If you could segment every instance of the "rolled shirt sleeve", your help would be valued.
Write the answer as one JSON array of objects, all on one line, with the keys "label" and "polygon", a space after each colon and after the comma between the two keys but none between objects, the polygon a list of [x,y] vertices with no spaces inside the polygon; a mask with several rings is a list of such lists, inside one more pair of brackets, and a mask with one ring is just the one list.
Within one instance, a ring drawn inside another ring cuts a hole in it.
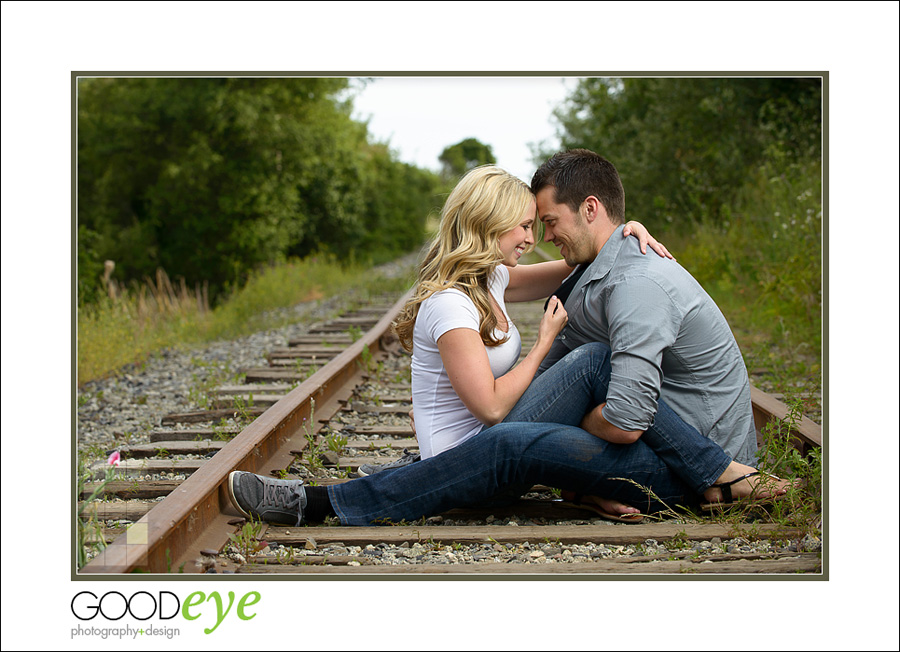
[{"label": "rolled shirt sleeve", "polygon": [[609,342],[612,353],[610,383],[603,415],[613,425],[625,431],[644,431],[652,425],[663,381],[663,352],[674,344],[683,319],[676,303],[664,288],[648,277],[635,277],[624,283],[614,284],[602,290],[604,294],[604,301],[589,301],[588,305],[605,307],[605,321],[609,329]]}]

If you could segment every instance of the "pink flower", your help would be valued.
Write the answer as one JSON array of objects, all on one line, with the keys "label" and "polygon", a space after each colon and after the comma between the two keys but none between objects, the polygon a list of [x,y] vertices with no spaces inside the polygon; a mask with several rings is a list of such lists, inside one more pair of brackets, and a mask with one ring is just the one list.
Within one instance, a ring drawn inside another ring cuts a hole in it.
[{"label": "pink flower", "polygon": [[120,464],[121,458],[120,454],[118,450],[116,450],[108,457],[107,464],[111,466],[118,467]]}]

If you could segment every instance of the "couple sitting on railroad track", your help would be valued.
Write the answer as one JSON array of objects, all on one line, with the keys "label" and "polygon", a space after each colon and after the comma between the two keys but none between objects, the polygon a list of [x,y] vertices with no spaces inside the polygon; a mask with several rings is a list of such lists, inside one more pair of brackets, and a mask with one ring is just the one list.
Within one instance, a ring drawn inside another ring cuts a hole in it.
[{"label": "couple sitting on railroad track", "polygon": [[[230,501],[248,518],[294,525],[336,515],[345,526],[393,523],[519,495],[536,483],[561,488],[564,496],[610,520],[633,522],[671,506],[704,507],[727,504],[738,498],[774,499],[785,493],[788,483],[753,469],[756,446],[748,377],[739,348],[724,317],[704,290],[638,222],[624,223],[624,190],[614,165],[587,149],[556,153],[536,171],[530,186],[496,166],[482,166],[467,173],[448,197],[441,216],[440,228],[421,266],[416,291],[393,326],[403,345],[411,352],[413,405],[421,458],[346,483],[320,487],[238,471],[229,474]],[[518,365],[522,341],[504,303],[535,300],[549,296],[534,346]],[[536,219],[542,220],[546,239],[559,247],[563,260],[519,266],[519,258],[534,245]],[[658,253],[646,254],[648,244]]]}]

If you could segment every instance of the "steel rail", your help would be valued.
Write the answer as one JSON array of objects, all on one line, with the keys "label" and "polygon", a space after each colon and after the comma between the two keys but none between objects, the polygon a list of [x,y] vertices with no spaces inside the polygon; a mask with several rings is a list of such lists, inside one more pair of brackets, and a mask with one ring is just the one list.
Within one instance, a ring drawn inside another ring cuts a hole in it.
[{"label": "steel rail", "polygon": [[234,529],[233,521],[239,517],[228,500],[226,484],[229,472],[239,470],[269,474],[276,469],[285,468],[294,457],[290,452],[305,447],[305,428],[313,428],[313,420],[333,415],[352,390],[351,380],[361,380],[364,358],[382,351],[392,322],[411,295],[411,289],[362,337],[263,413],[170,494],[82,568],[78,576],[118,574],[138,571],[151,573],[194,572],[193,563],[203,549],[219,549]]}]

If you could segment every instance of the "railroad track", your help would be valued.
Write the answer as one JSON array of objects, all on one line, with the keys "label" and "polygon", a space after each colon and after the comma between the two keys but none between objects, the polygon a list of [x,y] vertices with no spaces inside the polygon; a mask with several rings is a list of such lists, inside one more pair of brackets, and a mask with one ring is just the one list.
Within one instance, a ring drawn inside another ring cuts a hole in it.
[{"label": "railroad track", "polygon": [[[663,521],[635,525],[615,524],[596,519],[592,513],[558,500],[550,487],[537,487],[517,504],[505,509],[459,509],[411,524],[376,527],[343,527],[334,522],[316,526],[282,527],[247,522],[230,506],[225,485],[229,472],[236,469],[303,479],[320,485],[348,481],[361,463],[389,461],[417,445],[410,424],[409,359],[390,332],[390,324],[406,297],[390,305],[372,306],[323,323],[268,356],[268,367],[244,369],[245,384],[218,387],[207,409],[163,416],[149,444],[123,447],[118,480],[86,486],[80,497],[83,517],[130,526],[101,530],[107,545],[79,574],[104,576],[138,571],[155,573],[184,572],[311,574],[703,574],[776,574],[821,573],[821,554],[777,545],[762,549],[748,545],[750,538],[784,541],[803,537],[804,532],[758,522],[744,529],[733,524]],[[757,389],[752,390],[756,426],[788,416],[788,407]],[[510,312],[527,341],[532,340],[541,316],[541,303],[510,305]],[[802,453],[821,445],[821,427],[804,417],[791,434]],[[85,500],[102,485],[99,499]]]}]

